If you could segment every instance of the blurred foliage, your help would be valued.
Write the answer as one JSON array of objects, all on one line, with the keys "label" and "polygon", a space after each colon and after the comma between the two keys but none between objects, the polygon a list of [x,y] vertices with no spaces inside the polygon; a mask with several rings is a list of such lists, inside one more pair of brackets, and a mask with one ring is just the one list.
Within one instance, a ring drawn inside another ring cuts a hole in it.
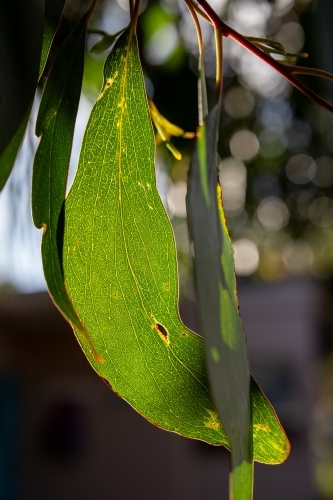
[{"label": "blurred foliage", "polygon": [[[281,279],[289,275],[311,274],[316,277],[327,278],[333,275],[333,117],[293,88],[278,74],[233,41],[224,40],[224,89],[219,148],[221,173],[225,211],[236,254],[236,271],[239,276],[254,276],[268,281]],[[165,118],[187,131],[195,131],[197,124],[197,77],[198,55],[197,39],[192,20],[184,4],[175,0],[143,0],[138,29],[140,50],[148,95]],[[213,0],[212,5],[226,22],[247,36],[268,38],[280,42],[292,53],[307,52],[310,56],[299,64],[333,71],[333,58],[323,40],[331,40],[331,18],[328,14],[333,8],[329,0]],[[193,294],[191,283],[191,257],[186,226],[185,195],[189,158],[194,142],[177,136],[171,142],[182,155],[182,161],[176,160],[163,144],[157,146],[158,180],[160,192],[175,229],[179,253],[182,292]],[[128,0],[99,0],[91,27],[111,35],[124,28],[129,21]],[[88,35],[83,91],[92,103],[101,88],[103,63],[110,49],[100,54],[91,53],[91,48],[102,40],[102,35],[93,32]],[[76,0],[67,0],[64,17],[52,48],[51,61],[73,25],[87,7],[87,3]],[[203,21],[202,26],[205,49],[205,61],[209,98],[211,102],[214,96],[215,57],[212,27]],[[332,93],[332,83],[313,77],[299,76],[314,90],[325,97]],[[318,39],[318,25],[322,36]]]},{"label": "blurred foliage", "polygon": [[[231,235],[235,244],[236,270],[239,276],[255,275],[266,280],[282,279],[290,274],[299,275],[310,273],[317,277],[330,277],[333,272],[333,254],[332,250],[333,214],[332,190],[333,182],[333,116],[309,101],[280,76],[230,40],[224,40],[224,104],[219,149],[221,161],[221,181],[224,188],[224,204]],[[141,15],[139,37],[148,93],[162,114],[169,120],[187,130],[195,130],[197,122],[196,109],[196,82],[198,51],[195,31],[186,8],[173,0],[151,1]],[[310,52],[309,60],[301,63],[315,67],[320,66],[317,47],[310,28],[318,16],[315,4],[310,0],[276,0],[216,1],[212,4],[227,22],[246,35],[273,39],[283,43],[289,52]],[[186,271],[191,265],[183,199],[187,177],[188,158],[192,145],[178,137],[174,142],[184,157],[179,163],[160,145],[157,151],[162,196],[175,228],[180,257],[180,273],[183,278],[183,291],[192,286],[185,284],[191,279]],[[211,28],[205,23],[202,28],[206,49],[206,70],[208,77],[208,90],[212,93],[214,73],[214,48]],[[312,78],[306,82],[320,93],[326,88]],[[89,69],[89,80],[93,81],[93,64],[98,69],[99,60],[95,58]],[[103,19],[96,20],[96,24],[103,24]],[[330,28],[324,24],[322,30]]]}]

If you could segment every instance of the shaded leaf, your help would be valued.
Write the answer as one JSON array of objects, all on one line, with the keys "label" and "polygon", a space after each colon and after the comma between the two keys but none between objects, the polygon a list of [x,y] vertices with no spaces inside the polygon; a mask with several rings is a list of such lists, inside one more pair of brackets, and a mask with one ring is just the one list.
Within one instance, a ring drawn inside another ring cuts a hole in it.
[{"label": "shaded leaf", "polygon": [[13,167],[17,154],[22,142],[24,136],[31,111],[31,106],[29,106],[27,111],[18,129],[12,138],[10,142],[0,156],[0,191],[4,187]]},{"label": "shaded leaf", "polygon": [[199,124],[196,146],[191,162],[189,177],[189,187],[186,199],[189,230],[194,250],[194,272],[201,333],[205,336],[205,352],[209,378],[209,383],[218,412],[231,444],[230,498],[234,500],[253,500],[253,475],[254,471],[253,452],[251,384],[244,334],[239,316],[234,271],[233,252],[224,217],[221,196],[216,199],[217,177],[216,161],[217,155],[217,139],[219,135],[219,116],[222,92],[222,34],[218,29],[214,32],[216,44],[216,106],[208,115],[203,46],[200,28],[197,26],[200,50],[199,64],[198,97]]},{"label": "shaded leaf", "polygon": [[[249,385],[251,389],[253,434],[253,459],[257,459],[259,445],[261,454],[265,455],[264,463],[276,463],[287,458],[290,446],[277,420],[271,419],[263,428],[257,420],[257,407],[256,398],[259,393],[254,381],[250,381],[244,332],[238,312],[233,252],[225,221],[216,166],[215,138],[217,106],[208,115],[206,123],[200,128],[198,141],[191,165],[187,201],[187,208],[191,237],[194,243],[194,264],[200,328],[205,337],[206,355],[210,384],[216,405],[230,439],[233,452],[233,469],[246,462],[245,468],[250,475],[251,449],[251,441]],[[285,453],[278,452],[270,440],[275,433],[279,434]],[[262,410],[262,418],[269,414],[271,410],[266,400]]]},{"label": "shaded leaf", "polygon": [[32,214],[35,225],[39,228],[43,228],[42,249],[42,258],[45,277],[51,297],[64,316],[79,329],[83,329],[69,299],[65,288],[61,261],[63,222],[62,208],[65,198],[66,185],[75,123],[81,91],[83,73],[87,14],[76,25],[62,46],[54,61],[43,93],[36,125],[36,133],[41,139],[34,161],[32,189]]},{"label": "shaded leaf", "polygon": [[30,113],[37,84],[42,41],[44,13],[44,0],[19,0],[15,2],[4,1],[0,2],[0,190],[2,189],[13,167],[17,153],[21,144]]},{"label": "shaded leaf", "polygon": [[242,492],[241,497],[233,490],[234,498],[252,499],[252,434],[250,388],[250,375],[245,337],[238,311],[234,270],[233,250],[226,226],[221,199],[217,199],[216,136],[218,113],[218,105],[209,114],[205,123],[199,128],[197,142],[191,163],[187,199],[187,209],[190,233],[194,248],[194,270],[200,330],[204,337],[206,356],[210,386],[218,412],[231,443],[232,457],[232,472],[238,476],[234,478],[233,485],[238,485]]},{"label": "shaded leaf", "polygon": [[95,44],[91,47],[90,52],[97,54],[101,54],[102,53],[111,47],[118,37],[124,30],[124,29],[114,34],[108,34],[101,30],[91,30],[88,32],[92,33],[101,34],[102,38]]},{"label": "shaded leaf", "polygon": [[39,71],[40,77],[43,72],[52,42],[60,21],[66,0],[45,0],[45,15],[44,28],[42,48],[41,55]]},{"label": "shaded leaf", "polygon": [[[103,88],[91,114],[84,139],[77,174],[66,202],[63,259],[65,282],[70,298],[102,361],[97,362],[86,339],[76,331],[77,337],[92,366],[112,387],[115,392],[129,402],[138,412],[159,427],[214,444],[230,444],[221,426],[207,386],[202,338],[185,328],[179,318],[177,303],[178,299],[178,286],[175,244],[172,229],[156,188],[154,160],[154,138],[137,46],[135,33],[128,29],[119,39],[105,63]],[[254,415],[258,424],[256,459],[260,461],[282,461],[286,454],[288,445],[285,436],[273,411],[259,389],[254,386]],[[267,445],[266,435],[271,440]],[[275,450],[274,457],[270,448]]]}]

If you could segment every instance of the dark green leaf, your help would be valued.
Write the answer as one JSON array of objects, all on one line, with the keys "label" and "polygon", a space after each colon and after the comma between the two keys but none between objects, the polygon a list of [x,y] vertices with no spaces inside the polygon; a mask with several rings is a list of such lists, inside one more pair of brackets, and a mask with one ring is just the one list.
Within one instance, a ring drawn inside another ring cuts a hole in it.
[{"label": "dark green leaf", "polygon": [[27,111],[17,131],[12,138],[10,142],[0,156],[0,192],[5,184],[10,174],[14,164],[16,157],[24,136],[29,118],[31,110],[31,106],[29,106]]},{"label": "dark green leaf", "polygon": [[[93,109],[84,138],[77,174],[66,202],[63,262],[66,287],[75,308],[98,354],[98,360],[86,338],[76,331],[77,337],[92,366],[112,387],[115,391],[151,422],[165,429],[215,444],[230,444],[221,426],[207,384],[202,338],[185,328],[179,318],[177,303],[178,299],[178,285],[176,255],[173,233],[156,188],[154,157],[154,138],[137,46],[135,33],[128,29],[119,39],[105,64],[103,89]],[[288,444],[275,414],[259,389],[254,395],[254,416],[258,425],[256,438],[255,458],[260,461],[281,462],[288,452]]]},{"label": "dark green leaf", "polygon": [[226,225],[218,184],[216,163],[222,83],[220,88],[219,80],[222,76],[222,34],[215,30],[215,39],[218,43],[216,50],[217,82],[216,106],[208,115],[207,101],[203,49],[200,54],[199,63],[198,101],[199,105],[199,126],[196,145],[190,168],[188,193],[186,198],[189,229],[194,249],[194,271],[201,332],[205,337],[205,350],[209,379],[209,383],[218,412],[231,444],[230,498],[234,500],[253,500],[253,443],[252,422],[251,381],[247,355],[246,342],[239,314],[234,269],[233,251]]},{"label": "dark green leaf", "polygon": [[43,93],[36,125],[36,133],[41,139],[35,158],[33,173],[32,194],[32,212],[35,225],[39,228],[43,227],[42,254],[44,273],[50,293],[56,305],[68,320],[81,330],[83,329],[67,295],[64,282],[61,259],[63,232],[63,214],[62,209],[65,198],[66,185],[75,123],[80,96],[83,74],[87,14],[76,25],[61,48],[55,59]]},{"label": "dark green leaf", "polygon": [[45,17],[43,39],[39,71],[40,76],[43,72],[52,42],[56,31],[60,21],[66,0],[45,0]]},{"label": "dark green leaf", "polygon": [[19,0],[15,2],[5,1],[0,2],[0,190],[2,189],[10,173],[24,135],[36,89],[42,42],[44,15],[44,0]]},{"label": "dark green leaf", "polygon": [[218,105],[209,114],[205,123],[199,129],[196,149],[191,164],[187,200],[189,228],[194,247],[194,267],[200,329],[205,341],[206,360],[212,394],[224,427],[231,443],[233,474],[240,476],[233,484],[241,485],[242,497],[233,491],[234,498],[252,499],[252,434],[250,390],[250,376],[245,337],[238,311],[234,270],[233,250],[226,226],[222,206],[217,197],[216,135],[218,113]]},{"label": "dark green leaf", "polygon": [[117,38],[124,30],[120,30],[122,31],[110,35],[105,33],[99,41],[94,45],[91,47],[90,52],[97,54],[99,54],[105,51],[111,47]]}]

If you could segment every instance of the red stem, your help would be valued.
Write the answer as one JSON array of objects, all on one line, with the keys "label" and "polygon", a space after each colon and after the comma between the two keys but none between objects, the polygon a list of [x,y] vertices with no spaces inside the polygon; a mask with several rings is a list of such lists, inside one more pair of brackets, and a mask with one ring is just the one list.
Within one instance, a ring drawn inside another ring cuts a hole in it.
[{"label": "red stem", "polygon": [[138,18],[139,14],[140,0],[136,0],[134,7],[130,25],[131,25],[131,29],[135,32],[136,30]]},{"label": "red stem", "polygon": [[264,52],[256,46],[245,37],[224,23],[217,14],[207,2],[206,0],[196,0],[199,5],[210,19],[215,29],[220,29],[222,36],[231,38],[272,67],[284,77],[294,86],[312,100],[329,111],[333,113],[333,106],[318,95],[296,78],[293,74],[293,66],[290,67],[276,60],[272,57]]},{"label": "red stem", "polygon": [[88,16],[87,19],[86,24],[87,26],[91,18],[95,8],[98,1],[99,0],[93,0],[93,1],[89,10]]}]

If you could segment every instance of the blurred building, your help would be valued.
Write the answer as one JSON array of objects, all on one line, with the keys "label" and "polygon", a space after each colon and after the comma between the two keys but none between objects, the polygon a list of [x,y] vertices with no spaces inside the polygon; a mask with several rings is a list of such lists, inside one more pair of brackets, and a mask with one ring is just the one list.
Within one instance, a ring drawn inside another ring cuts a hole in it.
[{"label": "blurred building", "polygon": [[[215,500],[228,497],[229,454],[226,450],[183,438],[156,428],[147,422],[103,383],[89,365],[79,347],[70,328],[57,311],[46,293],[26,295],[7,294],[0,301],[0,499],[5,500],[89,500],[101,497],[119,500],[134,498],[173,500]],[[312,423],[315,398],[316,367],[321,343],[321,334],[316,311],[320,294],[316,285],[310,280],[288,280],[279,284],[241,284],[239,289],[241,313],[247,334],[252,371],[273,404],[291,440],[292,450],[290,458],[281,466],[255,465],[255,500],[295,499],[312,500],[317,499],[313,486],[313,457],[308,438]],[[182,306],[183,318],[190,326],[194,326],[193,304],[187,303]]]}]

